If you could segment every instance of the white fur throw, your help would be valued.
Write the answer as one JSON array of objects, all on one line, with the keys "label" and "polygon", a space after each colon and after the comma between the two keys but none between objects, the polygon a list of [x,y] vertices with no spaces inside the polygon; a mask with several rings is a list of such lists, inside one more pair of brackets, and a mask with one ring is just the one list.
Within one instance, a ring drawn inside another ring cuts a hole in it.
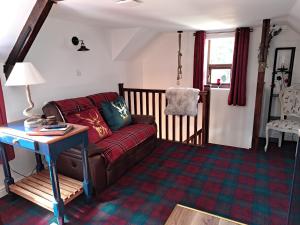
[{"label": "white fur throw", "polygon": [[168,103],[164,113],[167,115],[183,115],[196,116],[198,113],[198,111],[199,89],[189,88],[175,88],[171,87],[166,90],[166,98]]}]

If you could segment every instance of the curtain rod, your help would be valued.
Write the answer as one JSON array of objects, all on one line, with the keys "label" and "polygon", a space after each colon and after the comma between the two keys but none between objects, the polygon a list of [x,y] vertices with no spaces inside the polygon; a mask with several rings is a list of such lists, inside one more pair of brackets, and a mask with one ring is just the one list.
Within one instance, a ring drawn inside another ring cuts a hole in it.
[{"label": "curtain rod", "polygon": [[[209,31],[205,33],[210,34],[222,34],[229,33],[233,33],[236,31],[234,30],[229,30],[225,31],[211,31],[209,33]],[[250,32],[253,32],[253,28],[250,28]],[[195,37],[195,32],[194,35]]]}]

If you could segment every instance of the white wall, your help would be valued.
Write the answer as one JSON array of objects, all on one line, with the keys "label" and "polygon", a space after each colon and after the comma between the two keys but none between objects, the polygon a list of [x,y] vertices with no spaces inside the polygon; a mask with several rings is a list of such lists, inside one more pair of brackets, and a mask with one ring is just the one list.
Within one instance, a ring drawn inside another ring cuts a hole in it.
[{"label": "white wall", "polygon": [[[48,82],[44,84],[31,87],[33,100],[36,106],[35,113],[41,113],[41,108],[44,103],[51,100],[82,96],[100,92],[117,90],[117,84],[123,80],[123,75],[126,71],[126,62],[112,62],[110,36],[108,31],[84,24],[68,22],[49,17],[46,21],[25,60],[33,63]],[[12,121],[23,118],[22,111],[27,105],[25,94],[25,89],[22,87],[7,87],[3,86],[5,82],[4,75],[0,74],[1,76],[6,106],[8,121]],[[30,173],[35,166],[34,156],[29,152],[16,150],[16,159],[11,162],[12,168],[26,175]],[[91,49],[89,52],[81,52],[75,51],[80,47],[71,45],[71,38],[75,35],[84,40],[87,47]],[[4,193],[3,188],[3,172],[0,170],[0,196]],[[14,174],[15,179],[19,178]]]},{"label": "white wall", "polygon": [[[228,106],[227,101],[229,89],[212,89],[211,94],[210,123],[210,129],[209,142],[214,143],[247,148],[251,147],[252,130],[254,110],[258,62],[257,61],[258,48],[260,40],[261,29],[257,27],[251,35],[249,51],[247,90],[247,106],[243,107],[232,106]],[[126,81],[126,86],[133,87],[137,85],[141,85],[145,88],[160,88],[164,89],[176,85],[177,65],[178,36],[176,32],[171,33],[162,33],[143,51],[139,55],[131,66]],[[182,51],[183,79],[180,86],[192,87],[194,46],[194,39],[193,32],[184,32],[182,39]],[[131,67],[138,68],[135,72]]]}]

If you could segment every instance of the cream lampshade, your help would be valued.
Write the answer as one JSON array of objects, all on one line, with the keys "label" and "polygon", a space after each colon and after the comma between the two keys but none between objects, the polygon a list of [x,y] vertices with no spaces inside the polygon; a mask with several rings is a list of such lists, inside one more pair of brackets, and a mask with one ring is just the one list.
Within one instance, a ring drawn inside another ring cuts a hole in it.
[{"label": "cream lampshade", "polygon": [[30,112],[33,108],[34,107],[34,103],[32,102],[30,90],[29,86],[38,84],[45,83],[44,79],[34,66],[29,62],[19,62],[21,63],[16,63],[5,85],[8,86],[26,86],[26,94],[29,105],[30,106],[23,111],[23,115],[29,118],[24,121],[24,126],[27,127],[35,127],[41,124],[42,120],[36,116],[33,116]]}]

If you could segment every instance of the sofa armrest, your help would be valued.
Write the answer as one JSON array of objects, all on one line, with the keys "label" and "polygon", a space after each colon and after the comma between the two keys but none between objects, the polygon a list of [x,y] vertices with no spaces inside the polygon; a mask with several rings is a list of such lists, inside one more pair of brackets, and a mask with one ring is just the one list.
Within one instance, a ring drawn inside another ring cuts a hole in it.
[{"label": "sofa armrest", "polygon": [[154,126],[155,122],[155,118],[154,117],[149,115],[150,116],[144,115],[132,115],[132,124],[153,124]]}]

